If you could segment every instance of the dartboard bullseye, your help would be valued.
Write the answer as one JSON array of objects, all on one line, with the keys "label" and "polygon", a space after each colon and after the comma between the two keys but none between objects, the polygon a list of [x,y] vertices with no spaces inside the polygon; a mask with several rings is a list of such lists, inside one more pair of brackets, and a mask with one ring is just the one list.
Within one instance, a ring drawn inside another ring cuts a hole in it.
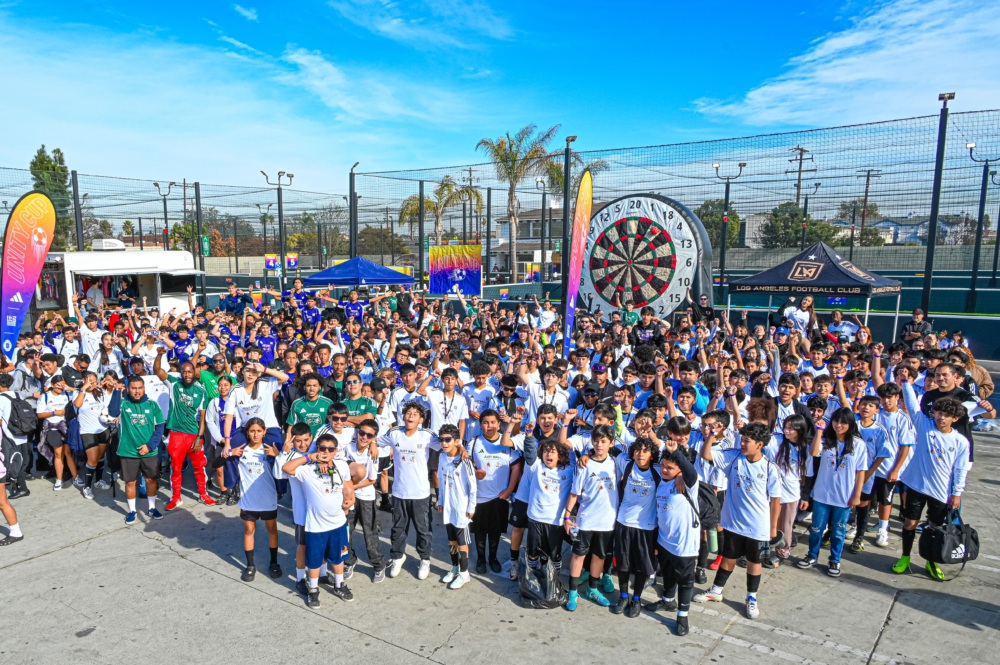
[{"label": "dartboard bullseye", "polygon": [[589,253],[582,272],[580,292],[586,298],[593,296],[595,308],[620,308],[630,301],[638,308],[649,305],[661,316],[667,315],[684,301],[687,290],[694,283],[703,250],[700,232],[700,222],[683,206],[667,198],[654,195],[634,195],[613,201],[594,214],[588,239]]}]

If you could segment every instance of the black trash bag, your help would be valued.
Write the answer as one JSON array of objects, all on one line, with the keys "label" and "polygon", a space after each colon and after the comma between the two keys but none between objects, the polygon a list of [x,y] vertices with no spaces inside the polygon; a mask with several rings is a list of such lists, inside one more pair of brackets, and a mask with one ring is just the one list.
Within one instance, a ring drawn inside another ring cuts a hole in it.
[{"label": "black trash bag", "polygon": [[553,609],[561,607],[566,602],[567,594],[562,584],[558,571],[550,561],[540,562],[538,567],[533,569],[527,566],[526,557],[522,555],[520,560],[519,591],[522,605],[527,608],[540,609]]}]

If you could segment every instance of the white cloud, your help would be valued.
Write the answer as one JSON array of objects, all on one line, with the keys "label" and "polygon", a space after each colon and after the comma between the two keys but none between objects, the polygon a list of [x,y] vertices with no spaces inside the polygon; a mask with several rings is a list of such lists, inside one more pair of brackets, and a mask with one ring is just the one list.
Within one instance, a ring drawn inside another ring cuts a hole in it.
[{"label": "white cloud", "polygon": [[226,35],[220,35],[219,40],[241,49],[245,50],[258,55],[263,55],[262,52],[245,43]]},{"label": "white cloud", "polygon": [[258,14],[256,8],[246,8],[236,3],[232,9],[249,21],[258,22]]},{"label": "white cloud", "polygon": [[471,0],[461,3],[442,0],[427,0],[402,4],[389,0],[330,0],[329,5],[349,21],[385,38],[410,44],[417,47],[443,47],[470,48],[474,46],[475,38],[482,36],[500,40],[512,38],[514,31],[506,20],[496,14],[486,2]]},{"label": "white cloud", "polygon": [[956,108],[963,110],[994,108],[1000,95],[1000,82],[993,71],[1000,60],[1000,3],[965,0],[889,0],[856,19],[850,28],[818,38],[807,52],[789,61],[789,71],[756,87],[738,100],[698,99],[694,105],[705,115],[736,118],[753,125],[814,125],[841,124],[911,116],[917,108],[932,114],[938,108],[937,93],[957,91]]}]

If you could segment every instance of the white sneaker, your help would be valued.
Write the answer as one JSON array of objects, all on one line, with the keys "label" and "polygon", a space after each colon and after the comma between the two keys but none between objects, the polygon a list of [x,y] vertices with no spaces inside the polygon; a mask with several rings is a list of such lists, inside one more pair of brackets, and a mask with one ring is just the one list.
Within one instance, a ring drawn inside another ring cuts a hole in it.
[{"label": "white sneaker", "polygon": [[512,581],[517,581],[519,576],[519,561],[513,559],[510,563],[509,574],[509,579]]},{"label": "white sneaker", "polygon": [[447,587],[451,590],[455,590],[459,589],[471,580],[470,573],[466,572],[464,573],[459,573]]},{"label": "white sneaker", "polygon": [[388,577],[393,578],[397,576],[400,572],[403,566],[406,556],[404,555],[397,559],[393,559],[388,569]]},{"label": "white sneaker", "polygon": [[83,490],[82,494],[85,499],[89,499],[93,500],[94,496],[92,489],[89,487],[85,487]]},{"label": "white sneaker", "polygon": [[711,601],[716,602],[721,602],[723,599],[723,592],[714,586],[702,593],[697,594],[693,596],[692,600],[699,603]]},{"label": "white sneaker", "polygon": [[424,580],[429,576],[430,568],[430,560],[421,560],[418,571],[417,576],[418,580]]},{"label": "white sneaker", "polygon": [[879,530],[877,534],[875,543],[877,547],[885,548],[889,546],[889,538],[887,530]]},{"label": "white sneaker", "polygon": [[56,481],[53,486],[53,491],[61,491],[62,489],[62,482],[60,481]]},{"label": "white sneaker", "polygon": [[85,481],[78,477],[74,477],[72,482],[75,487],[78,488],[82,488],[86,485]]},{"label": "white sneaker", "polygon": [[746,601],[746,614],[747,618],[751,619],[755,619],[759,617],[759,612],[758,605],[756,599],[752,597],[748,597]]},{"label": "white sneaker", "polygon": [[111,485],[103,480],[99,480],[94,484],[94,488],[101,490],[107,490],[111,489]]},{"label": "white sneaker", "polygon": [[847,528],[845,535],[845,540],[852,540],[856,534],[856,525],[852,525]]},{"label": "white sneaker", "polygon": [[447,584],[451,583],[459,574],[459,568],[453,567],[449,572],[445,574],[441,580],[442,583]]}]

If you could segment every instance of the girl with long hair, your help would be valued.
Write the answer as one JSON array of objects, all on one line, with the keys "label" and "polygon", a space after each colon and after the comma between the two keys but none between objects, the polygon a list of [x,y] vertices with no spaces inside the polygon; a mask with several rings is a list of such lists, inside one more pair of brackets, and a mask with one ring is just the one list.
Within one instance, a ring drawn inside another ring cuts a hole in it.
[{"label": "girl with long hair", "polygon": [[796,414],[785,419],[781,433],[775,435],[775,439],[764,450],[765,456],[778,468],[781,479],[781,507],[778,520],[778,528],[785,536],[785,546],[775,549],[778,559],[783,560],[789,558],[795,518],[800,507],[804,510],[809,502],[802,497],[801,482],[806,476],[809,459],[808,424],[804,416]]}]

